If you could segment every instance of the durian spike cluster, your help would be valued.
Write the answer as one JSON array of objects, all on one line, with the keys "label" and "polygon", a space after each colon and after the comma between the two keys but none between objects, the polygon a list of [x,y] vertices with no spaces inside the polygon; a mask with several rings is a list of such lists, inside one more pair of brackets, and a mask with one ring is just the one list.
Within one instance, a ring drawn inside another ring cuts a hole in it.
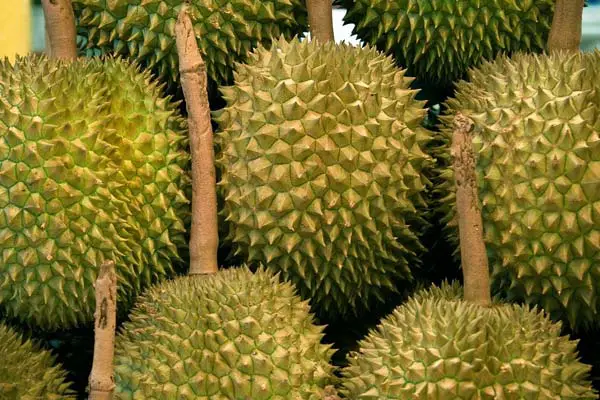
[{"label": "durian spike cluster", "polygon": [[464,75],[469,67],[479,64],[482,60],[494,58],[497,54],[521,51],[539,52],[545,49],[554,10],[554,0],[529,0],[525,1],[503,0],[355,0],[343,0],[348,10],[344,21],[355,25],[353,32],[366,43],[377,46],[378,49],[394,56],[398,64],[408,68],[408,73],[425,82],[449,85]]},{"label": "durian spike cluster", "polygon": [[173,273],[172,262],[179,259],[178,248],[185,245],[184,222],[190,212],[184,192],[189,180],[184,170],[189,157],[185,151],[185,122],[178,113],[175,104],[161,95],[161,90],[150,78],[149,72],[140,72],[134,65],[115,59],[64,62],[32,55],[16,59],[14,65],[5,60],[0,65],[0,306],[8,316],[43,329],[65,329],[92,322],[94,309],[94,284],[101,264],[106,260],[115,260],[118,278],[119,300],[124,305],[146,286]]},{"label": "durian spike cluster", "polygon": [[[175,42],[175,23],[184,0],[117,0],[109,1],[87,0],[73,0],[78,29],[80,46],[89,54],[105,53],[122,55],[136,59],[146,67],[157,72],[160,77],[174,81],[178,80],[178,60]],[[206,63],[208,76],[218,83],[231,81],[234,62],[245,60],[246,54],[260,43],[269,44],[272,37],[301,35],[307,28],[307,17],[304,2],[299,0],[191,0],[189,4],[189,12],[202,56]]]},{"label": "durian spike cluster", "polygon": [[349,400],[368,399],[376,400],[409,399],[438,400],[455,399],[553,399],[557,400],[598,399],[589,382],[590,367],[578,361],[576,349],[577,342],[560,335],[561,324],[553,322],[540,310],[518,305],[496,304],[489,308],[458,299],[461,291],[457,283],[418,293],[398,308],[362,341],[358,351],[349,355],[349,366],[343,370],[343,393]]},{"label": "durian spike cluster", "polygon": [[290,283],[280,281],[277,275],[261,268],[255,274],[243,267],[220,271],[213,275],[181,277],[154,287],[140,297],[129,322],[125,323],[117,339],[115,365],[116,399],[169,399],[298,400],[320,400],[324,398],[324,389],[335,382],[329,362],[333,352],[329,345],[321,344],[323,327],[315,325],[307,302],[300,299]]},{"label": "durian spike cluster", "polygon": [[411,279],[411,269],[419,264],[418,256],[424,249],[418,238],[425,226],[423,194],[429,181],[422,175],[432,160],[421,150],[431,135],[420,126],[426,113],[421,101],[414,100],[417,91],[408,89],[411,80],[386,57],[372,48],[360,48],[331,43],[321,44],[294,39],[290,42],[280,39],[268,50],[260,46],[250,57],[247,65],[238,64],[234,86],[221,88],[228,105],[215,116],[220,128],[216,140],[220,149],[217,160],[223,176],[218,186],[224,199],[223,215],[228,224],[230,235],[226,238],[249,263],[261,263],[282,272],[283,277],[295,283],[303,297],[310,299],[318,312],[337,317],[371,305],[373,300],[384,301],[387,294],[395,290],[396,281]]},{"label": "durian spike cluster", "polygon": [[35,343],[29,340],[25,340],[10,327],[0,324],[0,399],[36,400],[38,399],[55,400],[76,399],[75,393],[70,388],[71,384],[66,380],[67,374],[60,365],[56,364],[54,356],[48,351],[42,349]]},{"label": "durian spike cluster", "polygon": [[[544,56],[519,54],[511,58],[500,57],[493,62],[487,62],[469,73],[469,83],[462,81],[457,86],[456,98],[448,101],[449,113],[445,132],[446,146],[449,142],[452,115],[459,111],[474,121],[476,128],[473,144],[477,159],[476,167],[486,242],[494,286],[513,300],[540,305],[554,317],[566,320],[574,329],[600,323],[600,70],[600,52],[573,54],[560,53]],[[441,209],[451,226],[450,238],[457,242],[453,171],[448,167],[440,174],[444,182],[437,190],[446,195]],[[449,147],[445,146],[439,154],[441,160],[449,158]]]}]

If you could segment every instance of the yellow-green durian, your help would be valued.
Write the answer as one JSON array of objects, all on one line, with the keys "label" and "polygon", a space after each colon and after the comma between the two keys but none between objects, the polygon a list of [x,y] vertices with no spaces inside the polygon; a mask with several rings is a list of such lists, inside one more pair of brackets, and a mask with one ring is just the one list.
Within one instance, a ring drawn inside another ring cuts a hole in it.
[{"label": "yellow-green durian", "polygon": [[269,45],[273,37],[301,35],[307,30],[307,16],[304,1],[298,0],[113,0],[73,0],[80,45],[89,54],[105,53],[121,55],[134,58],[146,67],[155,70],[159,76],[174,81],[179,76],[175,26],[182,5],[187,4],[199,48],[206,64],[208,76],[217,82],[222,83],[231,80],[234,63],[246,60],[247,53],[259,44]]},{"label": "yellow-green durian", "polygon": [[10,327],[0,324],[0,399],[7,400],[36,400],[40,399],[51,400],[76,399],[74,391],[70,389],[71,384],[67,380],[67,373],[61,366],[56,364],[55,358],[49,351],[42,349],[35,343],[22,337]]},{"label": "yellow-green durian", "polygon": [[[575,329],[598,324],[600,318],[600,50],[590,53],[541,55],[521,54],[508,58],[503,56],[470,71],[469,80],[458,83],[455,98],[448,101],[448,113],[442,135],[445,145],[438,149],[437,158],[448,165],[452,118],[458,111],[474,121],[473,147],[476,157],[476,171],[485,239],[495,289],[512,300],[540,305],[555,318],[564,319]],[[442,172],[439,193],[446,196],[442,202],[441,211],[452,228],[449,236],[456,240],[454,181],[452,170],[446,167]]]},{"label": "yellow-green durian", "polygon": [[335,382],[329,362],[333,351],[329,345],[321,344],[323,327],[315,325],[307,302],[300,299],[291,283],[281,283],[279,277],[268,271],[260,269],[255,273],[244,267],[220,271],[214,275],[181,277],[151,288],[140,297],[129,322],[125,323],[116,340],[115,368],[116,398],[125,400],[140,399],[170,400],[175,399],[251,400],[322,400],[329,386]]},{"label": "yellow-green durian", "polygon": [[142,72],[135,66],[119,59],[62,61],[34,55],[0,63],[0,307],[8,316],[43,329],[67,329],[78,325],[91,323],[95,306],[93,286],[101,264],[107,260],[115,260],[118,279],[119,302],[121,308],[147,285],[173,273],[173,261],[179,260],[178,247],[184,245],[184,221],[189,212],[184,191],[190,181],[185,171],[189,156],[185,149],[185,123],[174,104],[150,78],[149,72]]},{"label": "yellow-green durian", "polygon": [[455,284],[419,292],[382,321],[359,345],[359,349],[349,355],[349,365],[344,369],[341,392],[348,400],[464,400],[505,399],[568,400],[599,399],[589,380],[590,366],[580,363],[576,349],[577,342],[561,335],[561,324],[552,322],[542,311],[525,306],[496,303],[489,308],[459,299],[460,288]]},{"label": "yellow-green durian", "polygon": [[447,85],[462,77],[468,69],[484,60],[493,58],[500,53],[511,53],[519,51],[539,52],[545,49],[554,11],[554,0],[389,0],[342,0],[348,9],[343,21],[355,25],[353,32],[362,40],[395,57],[397,62],[420,80],[432,83]]},{"label": "yellow-green durian", "polygon": [[429,182],[423,174],[432,161],[422,150],[431,136],[421,125],[426,112],[421,101],[415,100],[416,90],[409,89],[411,80],[386,56],[369,47],[362,48],[341,44],[280,39],[269,49],[260,47],[250,55],[248,63],[237,67],[235,85],[221,88],[228,105],[215,116],[220,128],[216,138],[219,148],[217,164],[223,174],[218,188],[224,199],[223,216],[230,232],[227,239],[247,262],[264,264],[292,280],[303,297],[310,300],[316,310],[329,316],[341,316],[372,305],[374,299],[384,301],[387,295],[396,289],[396,282],[411,279],[411,268],[419,264],[419,255],[424,249],[419,239],[425,228],[423,195]]}]

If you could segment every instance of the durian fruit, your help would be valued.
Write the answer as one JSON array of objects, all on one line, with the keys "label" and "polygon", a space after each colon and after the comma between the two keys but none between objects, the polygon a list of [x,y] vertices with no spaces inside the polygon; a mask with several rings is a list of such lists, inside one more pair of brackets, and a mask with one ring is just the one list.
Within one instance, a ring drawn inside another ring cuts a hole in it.
[{"label": "durian fruit", "polygon": [[[175,41],[175,23],[184,0],[115,0],[109,1],[87,0],[73,0],[80,45],[92,55],[100,52],[117,54],[138,59],[145,67],[155,70],[160,77],[177,80],[178,74],[178,60]],[[190,0],[189,13],[197,36],[199,48],[206,63],[208,77],[220,83],[231,80],[234,61],[245,61],[247,53],[260,43],[269,44],[272,37],[302,35],[307,29],[307,15],[304,1],[298,0]]]},{"label": "durian fruit", "polygon": [[[469,82],[458,82],[456,98],[448,101],[449,109],[445,133],[446,147],[439,152],[440,160],[449,156],[450,126],[454,113],[460,112],[475,122],[473,145],[477,159],[476,170],[485,236],[494,287],[510,299],[540,305],[555,318],[565,319],[575,329],[600,322],[600,70],[600,51],[592,53],[570,55],[563,53],[542,56],[519,54],[511,58],[501,57],[469,72]],[[441,209],[451,226],[450,237],[456,242],[454,182],[452,170],[448,168],[441,173],[444,183],[437,189],[446,195]]]},{"label": "durian fruit", "polygon": [[75,394],[70,388],[70,384],[66,379],[67,374],[60,365],[55,364],[55,358],[49,351],[41,349],[38,345],[29,340],[25,340],[11,328],[0,323],[0,399],[7,400],[29,400],[44,399],[51,400],[76,399]]},{"label": "durian fruit", "polygon": [[376,45],[378,49],[394,56],[399,64],[408,68],[408,73],[423,81],[444,85],[448,85],[465,74],[468,68],[486,59],[494,58],[497,54],[524,51],[536,52],[545,49],[553,15],[555,0],[530,0],[524,1],[500,0],[343,0],[348,10],[344,22],[355,24],[353,32],[366,43]]},{"label": "durian fruit", "polygon": [[280,283],[279,278],[267,270],[259,269],[255,274],[243,267],[219,271],[214,275],[182,277],[151,288],[140,297],[129,322],[125,323],[116,340],[115,371],[116,399],[173,399],[256,400],[323,399],[326,387],[335,381],[329,361],[333,351],[329,345],[321,344],[323,327],[315,325],[307,302],[301,300],[290,283]]},{"label": "durian fruit", "polygon": [[554,323],[542,311],[524,306],[495,303],[492,307],[484,307],[458,299],[457,285],[445,286],[418,293],[381,322],[359,345],[359,350],[349,355],[349,366],[344,369],[341,392],[350,400],[421,399],[427,400],[482,399],[598,399],[588,379],[591,367],[579,362],[576,350],[577,342],[560,335],[561,323]]},{"label": "durian fruit", "polygon": [[185,122],[169,98],[162,97],[161,90],[150,78],[149,74],[122,60],[78,60],[71,63],[32,55],[16,59],[14,65],[5,60],[0,65],[0,306],[8,316],[46,330],[65,329],[92,321],[95,304],[93,287],[100,265],[107,259],[116,261],[121,308],[146,286],[173,273],[172,262],[178,259],[178,246],[184,246],[184,220],[190,212],[183,191],[189,180],[184,170],[189,157],[184,150]]},{"label": "durian fruit", "polygon": [[215,116],[221,130],[216,137],[220,150],[216,161],[222,172],[219,188],[224,200],[223,215],[229,226],[228,240],[248,262],[264,264],[282,273],[284,278],[292,280],[304,298],[308,298],[322,316],[337,317],[369,305],[373,299],[383,300],[394,289],[396,280],[411,279],[411,268],[419,263],[417,255],[424,249],[418,238],[425,224],[423,195],[428,182],[422,173],[430,164],[430,158],[421,150],[431,135],[420,126],[426,113],[422,102],[415,100],[416,91],[408,88],[411,81],[392,61],[372,48],[353,47],[344,44],[291,41],[280,39],[270,50],[260,47],[251,55],[248,64],[237,66],[235,86],[221,88],[228,105]]}]

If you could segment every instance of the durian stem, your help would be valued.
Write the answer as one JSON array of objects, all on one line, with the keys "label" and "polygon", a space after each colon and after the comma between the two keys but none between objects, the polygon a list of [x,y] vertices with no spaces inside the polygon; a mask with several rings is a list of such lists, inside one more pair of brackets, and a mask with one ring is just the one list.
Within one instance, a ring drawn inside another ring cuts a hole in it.
[{"label": "durian stem", "polygon": [[584,4],[584,0],[556,0],[555,11],[548,41],[548,51],[554,51],[561,50],[575,52],[580,51],[582,28],[582,20]]},{"label": "durian stem", "polygon": [[50,39],[47,28],[46,30],[45,28],[45,52],[48,57],[52,57],[52,51]]},{"label": "durian stem", "polygon": [[199,51],[191,20],[187,10],[187,4],[180,11],[176,25],[176,42],[179,58],[179,68],[182,86],[187,108],[192,165],[192,218],[190,244],[190,275],[216,273],[218,269],[217,258],[218,242],[217,215],[216,177],[214,161],[213,135],[207,89],[207,79],[206,66]]},{"label": "durian stem", "polygon": [[77,55],[76,34],[75,20],[71,0],[42,0],[42,5],[44,13],[46,30],[49,41],[49,45],[46,51],[48,55],[55,58],[71,60],[76,59]]},{"label": "durian stem", "polygon": [[483,235],[483,228],[481,212],[478,203],[478,191],[475,170],[475,156],[473,150],[472,141],[473,121],[458,112],[454,119],[454,129],[452,141],[452,152],[456,186],[456,199],[459,227],[460,247],[464,284],[464,292],[465,300],[473,302],[486,307],[491,305],[489,267]]},{"label": "durian stem", "polygon": [[334,36],[332,16],[332,0],[306,0],[311,38],[311,40],[316,40],[322,43],[329,41],[334,41]]},{"label": "durian stem", "polygon": [[107,261],[101,265],[99,275],[95,283],[95,297],[96,301],[95,322],[95,338],[93,359],[93,363],[89,381],[90,392],[89,397],[90,400],[108,400],[113,398],[114,384],[113,366],[116,320],[116,296],[117,280],[115,270],[115,266],[113,261]]}]

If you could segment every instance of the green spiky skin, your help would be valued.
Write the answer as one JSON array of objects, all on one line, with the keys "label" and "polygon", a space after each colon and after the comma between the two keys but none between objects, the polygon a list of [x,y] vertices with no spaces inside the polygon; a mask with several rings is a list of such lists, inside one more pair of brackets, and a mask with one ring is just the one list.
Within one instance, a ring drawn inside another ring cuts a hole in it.
[{"label": "green spiky skin", "polygon": [[290,283],[280,283],[278,276],[261,268],[254,274],[244,267],[221,271],[211,276],[184,277],[153,287],[139,298],[138,304],[117,338],[115,363],[116,397],[120,399],[173,399],[254,400],[323,399],[325,387],[333,382],[332,368],[329,363],[332,352],[329,345],[321,344],[323,326],[314,325],[307,302],[301,300]]},{"label": "green spiky skin", "polygon": [[[474,121],[476,128],[473,143],[477,158],[476,169],[485,235],[494,286],[511,299],[540,305],[555,318],[567,320],[574,329],[599,322],[600,302],[600,141],[600,52],[581,55],[555,54],[551,56],[517,55],[510,59],[502,57],[494,62],[488,62],[470,73],[470,83],[462,82],[457,85],[456,98],[448,102],[449,114],[446,118],[446,145],[440,153],[440,159],[449,158],[450,125],[453,114],[459,111]],[[439,190],[448,194],[443,203],[442,210],[451,226],[450,236],[456,243],[454,184],[452,170],[448,168],[441,173],[444,181]]]},{"label": "green spiky skin", "polygon": [[[175,23],[184,0],[118,0],[114,1],[84,0],[73,0],[81,44],[94,53],[102,52],[117,54],[134,58],[163,77],[176,81],[178,76],[178,59],[175,40]],[[189,12],[198,41],[198,45],[207,66],[208,76],[219,83],[231,81],[234,62],[243,62],[248,52],[260,43],[267,44],[271,42],[272,37],[302,35],[307,29],[307,16],[304,2],[300,0],[191,0]]]},{"label": "green spiky skin", "polygon": [[0,65],[0,305],[7,315],[46,330],[65,329],[92,321],[95,304],[93,285],[100,265],[106,260],[116,261],[120,307],[152,282],[173,273],[172,262],[178,259],[178,247],[185,245],[184,220],[189,213],[188,202],[182,191],[189,180],[184,171],[189,156],[183,150],[185,137],[184,121],[169,98],[161,98],[161,90],[151,80],[148,72],[140,73],[137,68],[121,60],[82,60],[66,63],[38,56],[18,58],[13,66],[6,60]]},{"label": "green spiky skin", "polygon": [[431,160],[420,149],[429,139],[429,132],[420,127],[425,114],[423,103],[414,99],[416,91],[407,89],[411,80],[393,65],[393,60],[370,48],[357,48],[345,45],[280,40],[269,50],[260,47],[251,55],[248,65],[238,65],[235,85],[221,89],[228,104],[216,117],[221,129],[216,138],[221,150],[216,160],[223,174],[219,186],[224,200],[223,214],[230,227],[228,239],[249,262],[265,264],[282,272],[284,277],[293,281],[304,298],[308,298],[318,311],[332,317],[355,312],[357,307],[370,306],[373,299],[383,300],[395,286],[394,280],[411,278],[410,266],[418,265],[417,254],[423,249],[418,237],[425,223],[420,212],[424,207],[423,193],[428,182],[421,174]]},{"label": "green spiky skin", "polygon": [[524,51],[536,52],[545,49],[553,14],[555,0],[529,0],[525,1],[505,0],[356,0],[344,0],[348,9],[344,22],[355,24],[353,32],[366,43],[376,45],[378,49],[394,56],[400,66],[408,67],[408,73],[423,81],[444,85],[448,85],[465,74],[468,68],[486,59],[493,59],[497,54]]},{"label": "green spiky skin", "polygon": [[464,296],[463,286],[457,281],[447,282],[449,281],[444,281],[440,286],[434,285],[417,289],[411,296],[413,300],[420,302],[425,299],[433,298],[437,298],[449,300],[461,300]]},{"label": "green spiky skin", "polygon": [[0,323],[0,398],[8,400],[35,400],[39,399],[52,400],[75,399],[74,393],[70,388],[70,383],[66,381],[67,374],[60,365],[56,365],[54,356],[48,351],[42,349],[36,344],[29,340],[24,339],[12,329]]},{"label": "green spiky skin", "polygon": [[477,399],[552,399],[557,400],[598,399],[588,379],[591,367],[579,362],[576,350],[577,342],[560,335],[561,323],[553,323],[543,312],[523,306],[500,304],[488,308],[456,299],[456,288],[446,287],[419,294],[399,307],[360,343],[358,352],[351,353],[348,367],[344,368],[341,392],[349,399],[373,400],[410,399],[436,400]]}]

